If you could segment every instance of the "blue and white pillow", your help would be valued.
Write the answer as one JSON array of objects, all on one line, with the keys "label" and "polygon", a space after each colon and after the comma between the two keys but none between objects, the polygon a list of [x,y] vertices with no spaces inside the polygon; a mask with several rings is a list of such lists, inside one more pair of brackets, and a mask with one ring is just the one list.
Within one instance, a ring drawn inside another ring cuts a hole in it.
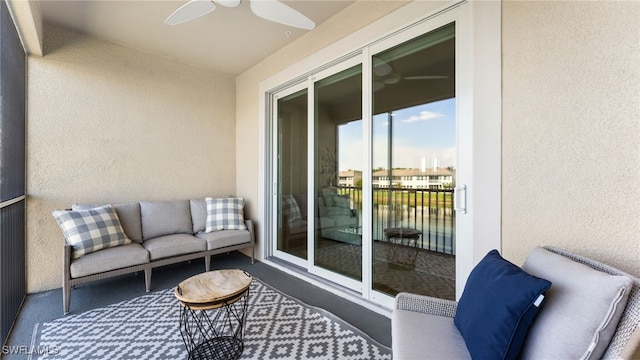
[{"label": "blue and white pillow", "polygon": [[243,198],[214,198],[208,197],[205,198],[207,213],[205,232],[209,232],[223,230],[246,230],[246,226],[244,222],[244,218],[243,209],[244,205]]},{"label": "blue and white pillow", "polygon": [[72,257],[76,259],[89,253],[108,248],[129,244],[132,242],[125,234],[122,227],[116,212],[112,205],[107,205],[85,210],[59,210],[53,211],[53,215],[64,234],[66,240],[72,247]]}]

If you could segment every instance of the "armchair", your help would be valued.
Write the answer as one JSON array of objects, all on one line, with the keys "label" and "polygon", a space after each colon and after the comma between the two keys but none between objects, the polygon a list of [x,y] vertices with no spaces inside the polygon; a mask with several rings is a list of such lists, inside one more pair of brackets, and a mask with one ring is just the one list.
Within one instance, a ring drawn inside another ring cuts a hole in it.
[{"label": "armchair", "polygon": [[[529,265],[531,254],[522,268],[533,275],[547,278],[552,284],[533,324],[526,335],[519,357],[523,359],[548,358],[612,359],[638,359],[640,348],[640,279],[596,261],[552,247],[536,248],[538,263]],[[459,307],[457,302],[408,293],[400,293],[396,295],[392,321],[392,340],[393,358],[398,359],[420,358],[425,359],[472,359],[467,343],[454,322]],[[601,290],[603,286],[591,284],[583,276],[609,277],[612,282],[625,281],[629,284],[613,296],[613,301],[605,299],[601,291],[575,292],[576,288],[595,286]],[[592,327],[584,326],[584,320],[590,318]],[[592,313],[606,313],[604,320]],[[567,267],[556,265],[569,263]],[[580,264],[575,272],[575,265]]]},{"label": "armchair", "polygon": [[359,215],[356,209],[351,209],[350,199],[348,195],[339,195],[336,187],[330,187],[322,190],[322,194],[318,198],[319,217],[321,233],[323,238],[349,243],[356,245],[361,245],[361,239],[358,235],[359,227]]}]

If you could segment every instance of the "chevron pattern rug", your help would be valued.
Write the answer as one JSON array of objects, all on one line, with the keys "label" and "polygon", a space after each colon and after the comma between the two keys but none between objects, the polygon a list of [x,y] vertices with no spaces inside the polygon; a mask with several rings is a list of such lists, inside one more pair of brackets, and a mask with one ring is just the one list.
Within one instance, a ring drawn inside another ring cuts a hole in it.
[{"label": "chevron pattern rug", "polygon": [[[179,325],[180,306],[171,288],[106,307],[36,325],[33,333],[31,359],[187,359],[188,355],[180,334]],[[307,305],[285,294],[254,278],[250,290],[242,359],[315,359],[319,360],[348,359],[391,359],[391,350],[375,341],[358,329],[325,310]]]}]

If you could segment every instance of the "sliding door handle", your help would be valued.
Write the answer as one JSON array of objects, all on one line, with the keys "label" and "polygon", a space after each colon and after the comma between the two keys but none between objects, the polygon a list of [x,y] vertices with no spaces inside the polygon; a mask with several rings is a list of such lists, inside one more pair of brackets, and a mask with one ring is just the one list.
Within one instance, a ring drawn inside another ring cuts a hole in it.
[{"label": "sliding door handle", "polygon": [[467,212],[467,189],[466,185],[462,185],[454,187],[454,210],[459,213],[466,214]]}]

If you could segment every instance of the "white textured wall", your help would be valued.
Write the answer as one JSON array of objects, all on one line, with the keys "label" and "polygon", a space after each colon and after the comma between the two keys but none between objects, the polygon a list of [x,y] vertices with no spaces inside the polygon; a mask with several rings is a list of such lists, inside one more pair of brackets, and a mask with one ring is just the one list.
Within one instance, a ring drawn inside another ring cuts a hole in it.
[{"label": "white textured wall", "polygon": [[63,237],[51,214],[51,210],[70,207],[74,202],[109,202],[182,199],[235,193],[235,81],[231,76],[212,72],[52,27],[46,27],[45,57],[30,56],[28,60],[28,207],[27,212],[28,292],[34,292],[61,286],[62,248]]},{"label": "white textured wall", "polygon": [[534,246],[550,244],[596,258],[640,276],[640,2],[568,2],[564,1],[542,2],[503,2],[503,84],[502,243],[505,256],[519,263],[524,262],[527,252]]}]

